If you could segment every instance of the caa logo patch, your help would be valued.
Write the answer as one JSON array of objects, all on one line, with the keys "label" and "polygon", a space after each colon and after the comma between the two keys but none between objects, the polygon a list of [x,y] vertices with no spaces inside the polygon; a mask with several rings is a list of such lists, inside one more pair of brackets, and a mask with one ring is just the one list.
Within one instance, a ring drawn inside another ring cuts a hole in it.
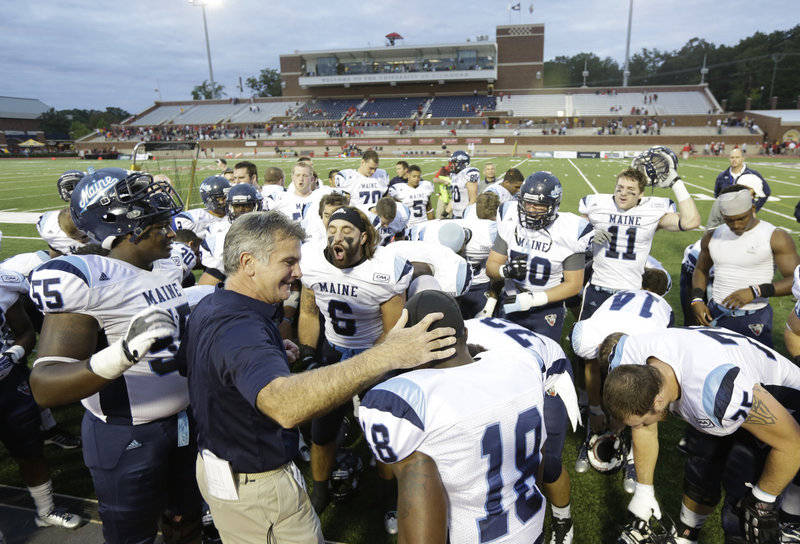
[{"label": "caa logo patch", "polygon": [[390,277],[388,274],[380,273],[374,273],[373,278],[374,281],[381,283],[389,283],[390,281]]},{"label": "caa logo patch", "polygon": [[763,331],[764,327],[764,323],[752,323],[754,324],[749,324],[748,327],[756,336],[760,336]]},{"label": "caa logo patch", "polygon": [[20,283],[21,281],[19,277],[18,276],[10,275],[2,275],[4,276],[0,277],[0,281],[1,281],[5,283]]},{"label": "caa logo patch", "polygon": [[556,314],[549,314],[545,316],[544,317],[544,318],[548,325],[552,327],[554,326],[557,320],[557,318]]}]

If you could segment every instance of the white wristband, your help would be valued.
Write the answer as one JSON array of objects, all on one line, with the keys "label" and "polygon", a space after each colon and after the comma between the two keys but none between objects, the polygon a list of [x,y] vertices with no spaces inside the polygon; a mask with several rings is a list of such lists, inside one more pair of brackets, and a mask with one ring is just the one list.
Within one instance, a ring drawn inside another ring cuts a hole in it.
[{"label": "white wristband", "polygon": [[764,491],[756,484],[752,489],[753,496],[758,500],[762,502],[771,503],[775,503],[777,496],[768,493]]},{"label": "white wristband", "polygon": [[542,306],[547,304],[549,300],[547,293],[543,291],[538,292],[531,293],[533,294],[533,307],[537,307]]},{"label": "white wristband", "polygon": [[684,182],[680,179],[679,179],[673,183],[672,188],[678,203],[691,198],[689,193],[685,186]]},{"label": "white wristband", "polygon": [[505,279],[504,269],[504,265],[501,265],[499,268],[498,275],[499,273],[500,278]]},{"label": "white wristband", "polygon": [[11,360],[13,364],[16,364],[25,357],[25,348],[20,345],[14,345],[4,352],[3,355],[7,355]]},{"label": "white wristband", "polygon": [[643,484],[638,482],[635,485],[635,494],[640,497],[647,499],[651,499],[655,501],[654,485]]},{"label": "white wristband", "polygon": [[96,375],[109,380],[113,380],[119,377],[137,361],[129,358],[123,345],[123,339],[120,339],[94,355],[87,362],[87,368]]}]

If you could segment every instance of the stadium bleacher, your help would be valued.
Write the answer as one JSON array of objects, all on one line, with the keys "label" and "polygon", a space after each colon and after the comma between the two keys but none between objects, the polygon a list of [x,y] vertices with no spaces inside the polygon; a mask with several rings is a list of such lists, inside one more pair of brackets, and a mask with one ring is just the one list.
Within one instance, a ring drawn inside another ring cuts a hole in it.
[{"label": "stadium bleacher", "polygon": [[161,124],[170,122],[183,111],[194,107],[190,105],[159,105],[156,109],[146,114],[140,118],[128,124],[131,126],[156,126]]},{"label": "stadium bleacher", "polygon": [[496,109],[496,97],[482,95],[448,96],[435,97],[432,101],[429,108],[427,117],[473,117],[477,116],[479,112],[492,111]]},{"label": "stadium bleacher", "polygon": [[355,117],[367,119],[377,118],[382,119],[404,119],[409,118],[416,113],[421,112],[427,100],[426,98],[404,98],[374,98],[370,99],[360,108]]},{"label": "stadium bleacher", "polygon": [[357,108],[364,100],[360,98],[356,99],[320,99],[310,100],[297,109],[298,116],[295,118],[298,120],[312,120],[316,121],[323,120],[340,120],[350,108]]},{"label": "stadium bleacher", "polygon": [[273,102],[263,103],[259,103],[249,104],[230,116],[230,123],[264,123],[275,117],[279,117],[286,116],[288,111],[294,108],[295,102]]},{"label": "stadium bleacher", "polygon": [[498,105],[498,109],[509,112],[509,114],[518,117],[531,117],[536,118],[569,115],[567,111],[567,105],[566,94],[562,93],[554,94],[518,95],[506,96]]}]

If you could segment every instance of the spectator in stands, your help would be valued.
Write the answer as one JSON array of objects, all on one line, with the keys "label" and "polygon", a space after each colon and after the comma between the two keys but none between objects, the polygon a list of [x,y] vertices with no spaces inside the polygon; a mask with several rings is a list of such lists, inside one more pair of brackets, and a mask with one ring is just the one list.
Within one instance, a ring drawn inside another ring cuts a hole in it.
[{"label": "spectator in stands", "polygon": [[406,161],[402,160],[396,163],[396,171],[397,175],[389,181],[389,188],[398,183],[407,183],[409,175],[408,171],[409,169],[409,165]]},{"label": "spectator in stands", "polygon": [[762,180],[763,184],[763,197],[760,197],[755,203],[757,210],[761,208],[770,196],[771,192],[770,188],[760,173],[755,170],[748,168],[744,162],[742,150],[735,146],[730,152],[729,157],[730,167],[722,172],[718,175],[715,183],[714,192],[715,198],[719,196],[724,188],[733,185],[740,176],[744,174],[754,174]]},{"label": "spectator in stands", "polygon": [[234,165],[232,185],[243,183],[248,183],[260,189],[258,182],[258,174],[256,165],[248,161],[242,161]]}]

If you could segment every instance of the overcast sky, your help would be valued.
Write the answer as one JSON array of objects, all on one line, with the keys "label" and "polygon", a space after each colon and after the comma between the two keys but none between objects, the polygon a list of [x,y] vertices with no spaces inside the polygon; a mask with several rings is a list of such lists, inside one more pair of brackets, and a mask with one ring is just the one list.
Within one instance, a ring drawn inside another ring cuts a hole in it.
[{"label": "overcast sky", "polygon": [[[1,0],[0,5],[0,96],[35,98],[58,110],[72,108],[101,109],[114,105],[136,114],[160,98],[164,100],[189,100],[192,88],[209,78],[201,9],[184,0],[91,0],[45,1],[33,4],[15,0]],[[629,0],[534,0],[534,14],[529,13],[530,0],[521,2],[521,11],[507,11],[513,0],[464,0],[459,2],[427,0],[375,0],[371,2],[320,0],[277,2],[270,0],[206,0],[210,4],[206,9],[215,82],[223,84],[229,96],[238,96],[237,81],[258,74],[262,68],[279,68],[279,55],[298,51],[375,46],[383,46],[385,34],[399,32],[405,45],[463,42],[485,33],[494,39],[496,25],[536,22],[545,24],[545,60],[589,51],[624,63]],[[797,0],[772,0],[764,3],[751,0],[634,0],[631,55],[645,47],[674,51],[696,36],[718,45],[732,45],[757,31],[768,33],[793,27],[799,20]]]}]

